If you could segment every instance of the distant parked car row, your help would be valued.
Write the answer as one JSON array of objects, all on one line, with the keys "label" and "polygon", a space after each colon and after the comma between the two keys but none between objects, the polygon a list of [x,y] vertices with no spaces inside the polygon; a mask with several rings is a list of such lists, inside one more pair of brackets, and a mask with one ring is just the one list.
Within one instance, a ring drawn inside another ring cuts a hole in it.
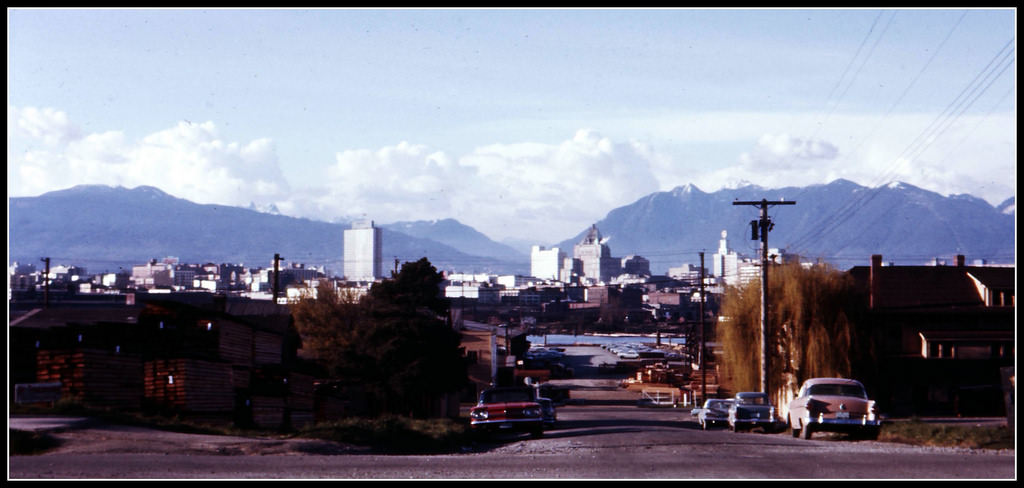
[{"label": "distant parked car row", "polygon": [[731,431],[738,432],[760,428],[767,432],[772,432],[784,426],[789,429],[794,437],[811,438],[814,432],[842,432],[868,439],[875,439],[879,434],[881,422],[875,401],[869,399],[863,385],[857,380],[841,378],[813,378],[805,381],[796,398],[790,402],[785,421],[780,420],[766,393],[758,392],[740,392],[730,399],[708,399],[701,408],[691,410],[691,416],[696,417],[702,429],[719,424],[726,424]]},{"label": "distant parked car row", "polygon": [[665,359],[671,361],[675,361],[682,360],[682,355],[676,352],[667,351],[641,343],[625,343],[621,344],[612,344],[602,345],[601,347],[616,355],[620,359],[633,359],[644,358]]}]

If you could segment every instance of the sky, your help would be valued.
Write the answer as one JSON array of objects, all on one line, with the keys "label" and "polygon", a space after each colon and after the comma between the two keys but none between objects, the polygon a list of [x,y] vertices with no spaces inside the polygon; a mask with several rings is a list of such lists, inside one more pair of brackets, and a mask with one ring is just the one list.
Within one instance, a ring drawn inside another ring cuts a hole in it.
[{"label": "sky", "polygon": [[370,218],[378,223],[454,218],[498,241],[512,239],[546,245],[572,237],[613,210],[652,193],[691,184],[706,192],[748,184],[771,188],[824,184],[841,177],[871,188],[901,181],[945,195],[968,193],[996,205],[1016,194],[1016,9],[262,9],[17,9],[8,9],[8,197],[33,196],[78,185],[151,186],[193,202],[276,209],[282,214],[333,222]]}]

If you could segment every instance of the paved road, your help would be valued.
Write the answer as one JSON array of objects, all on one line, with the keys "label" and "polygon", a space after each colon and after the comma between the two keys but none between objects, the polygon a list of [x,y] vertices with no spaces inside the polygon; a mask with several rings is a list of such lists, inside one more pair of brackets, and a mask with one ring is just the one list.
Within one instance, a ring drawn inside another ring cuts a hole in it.
[{"label": "paved road", "polygon": [[[723,429],[702,432],[684,409],[635,407],[636,394],[615,388],[615,378],[576,378],[562,381],[573,386],[573,403],[559,408],[559,425],[541,438],[509,437],[467,447],[461,454],[424,456],[376,455],[321,441],[242,438],[165,433],[130,427],[88,424],[57,434],[72,441],[50,454],[9,457],[9,479],[514,479],[1016,479],[1015,452],[916,447],[872,441],[854,441],[824,437],[807,440],[793,438],[787,434],[733,433]],[[585,359],[588,364],[600,364],[600,347]]]}]

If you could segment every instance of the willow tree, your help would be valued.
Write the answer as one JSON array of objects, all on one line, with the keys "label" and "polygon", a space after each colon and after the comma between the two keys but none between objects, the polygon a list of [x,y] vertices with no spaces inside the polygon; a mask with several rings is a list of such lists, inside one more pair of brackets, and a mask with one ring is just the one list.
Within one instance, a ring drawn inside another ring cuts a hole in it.
[{"label": "willow tree", "polygon": [[[775,388],[770,394],[779,405],[786,405],[804,379],[824,376],[853,377],[870,381],[875,375],[875,342],[873,329],[861,319],[863,306],[852,278],[847,274],[822,265],[805,268],[797,263],[771,267],[768,283],[768,313],[766,334],[768,341],[769,384]],[[760,382],[760,280],[755,280],[742,287],[730,287],[724,296],[721,311],[722,320],[718,330],[724,350],[724,368],[733,380],[735,389],[739,391],[758,391]]]}]

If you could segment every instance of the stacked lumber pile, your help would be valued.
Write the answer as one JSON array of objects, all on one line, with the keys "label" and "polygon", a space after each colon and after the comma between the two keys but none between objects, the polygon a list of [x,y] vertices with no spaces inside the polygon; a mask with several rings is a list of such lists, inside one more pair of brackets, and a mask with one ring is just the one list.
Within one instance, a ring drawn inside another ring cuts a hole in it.
[{"label": "stacked lumber pile", "polygon": [[77,401],[85,405],[99,407],[125,409],[139,409],[142,401],[143,370],[141,358],[135,355],[123,354],[102,349],[76,348],[75,349],[39,350],[36,354],[36,381],[41,382],[62,382],[62,398]]},{"label": "stacked lumber pile", "polygon": [[253,331],[252,358],[252,363],[258,365],[274,365],[281,364],[282,360],[283,338],[281,334],[259,330]]},{"label": "stacked lumber pile", "polygon": [[242,365],[250,365],[253,361],[254,335],[251,326],[231,321],[221,320],[214,323],[218,331],[217,342],[218,357],[233,364]]},{"label": "stacked lumber pile", "polygon": [[[718,368],[713,366],[705,369],[704,376],[705,387],[707,392],[707,398],[718,398],[719,392],[719,387]],[[701,371],[698,369],[692,373],[689,388],[693,391],[696,403],[702,405],[706,398],[702,397],[702,380]]]},{"label": "stacked lumber pile", "polygon": [[231,413],[234,409],[234,389],[232,385],[232,369],[230,364],[226,363],[187,358],[148,360],[144,365],[144,396],[153,405],[184,413]]},{"label": "stacked lumber pile", "polygon": [[294,372],[288,373],[288,394],[286,398],[286,402],[290,415],[290,422],[292,427],[299,428],[314,422],[314,408],[315,402],[314,379],[312,375]]},{"label": "stacked lumber pile", "polygon": [[232,365],[232,384],[233,388],[243,390],[248,388],[250,384],[252,374],[251,367],[239,365]]},{"label": "stacked lumber pile", "polygon": [[288,392],[288,375],[281,367],[254,367],[251,371],[249,386],[248,390],[250,394],[252,421],[256,427],[278,429],[286,424],[285,418],[286,400]]},{"label": "stacked lumber pile", "polygon": [[285,423],[285,396],[277,396],[253,395],[251,398],[251,403],[252,421],[257,427],[271,429],[280,429]]}]

